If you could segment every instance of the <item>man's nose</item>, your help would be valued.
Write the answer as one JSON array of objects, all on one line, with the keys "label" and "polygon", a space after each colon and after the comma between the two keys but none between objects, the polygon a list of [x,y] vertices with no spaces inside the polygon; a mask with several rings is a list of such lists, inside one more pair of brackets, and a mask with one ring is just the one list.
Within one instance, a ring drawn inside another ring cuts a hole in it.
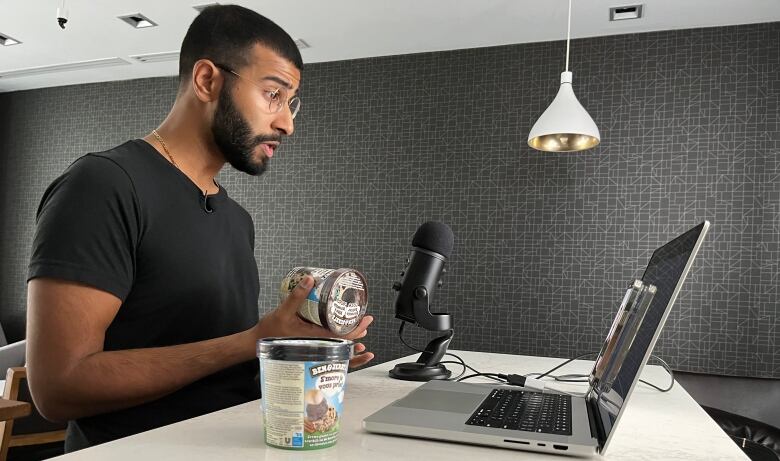
[{"label": "man's nose", "polygon": [[285,106],[279,112],[275,114],[276,116],[273,120],[272,124],[272,128],[276,131],[283,133],[285,135],[289,136],[293,133],[294,129],[294,123],[291,111],[289,107]]}]

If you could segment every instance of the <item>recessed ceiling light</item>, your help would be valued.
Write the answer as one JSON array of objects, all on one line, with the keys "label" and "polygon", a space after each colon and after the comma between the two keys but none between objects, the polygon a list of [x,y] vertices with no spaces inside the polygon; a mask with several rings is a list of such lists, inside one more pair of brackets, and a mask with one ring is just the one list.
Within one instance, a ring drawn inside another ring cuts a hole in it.
[{"label": "recessed ceiling light", "polygon": [[9,70],[0,70],[0,79],[5,79],[44,74],[89,69],[122,65],[130,65],[131,63],[118,57],[107,58],[51,65]]},{"label": "recessed ceiling light", "polygon": [[642,17],[643,5],[633,5],[614,7],[610,7],[610,21],[615,21],[633,19],[638,19]]},{"label": "recessed ceiling light", "polygon": [[304,49],[312,47],[304,40],[299,38],[300,39],[295,39],[295,43],[299,49]]},{"label": "recessed ceiling light", "polygon": [[169,52],[151,53],[147,54],[131,55],[130,58],[142,63],[151,63],[171,61],[180,59],[179,58],[180,51],[173,51]]},{"label": "recessed ceiling light", "polygon": [[8,46],[20,44],[21,42],[8,36],[4,34],[0,33],[0,45],[4,46]]},{"label": "recessed ceiling light", "polygon": [[138,29],[143,28],[154,27],[158,25],[143,15],[139,13],[138,13],[117,17],[121,20],[125,22],[133,27]]},{"label": "recessed ceiling light", "polygon": [[208,7],[218,5],[220,4],[216,2],[213,3],[211,3],[193,6],[193,8],[199,12],[201,12]]}]

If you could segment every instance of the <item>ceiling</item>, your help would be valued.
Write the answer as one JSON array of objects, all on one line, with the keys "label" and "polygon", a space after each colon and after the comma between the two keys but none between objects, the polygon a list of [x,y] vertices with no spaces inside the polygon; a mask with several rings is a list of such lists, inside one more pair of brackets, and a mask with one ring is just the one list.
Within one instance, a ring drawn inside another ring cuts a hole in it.
[{"label": "ceiling", "polygon": [[[295,38],[305,40],[311,47],[301,51],[306,63],[565,39],[567,0],[333,0],[290,0],[286,1],[240,0],[234,2],[253,9],[276,21]],[[177,59],[144,64],[131,57],[140,54],[177,52],[187,28],[197,13],[193,6],[211,3],[215,0],[64,0],[70,19],[63,31],[57,24],[56,13],[63,0],[0,0],[0,33],[23,43],[12,46],[0,46],[0,92],[103,81],[174,75],[178,72]],[[572,37],[576,38],[679,29],[780,21],[780,0],[573,0]],[[609,22],[609,7],[644,3],[644,17],[637,20]],[[92,61],[88,69],[48,72],[35,75],[4,75],[8,71]],[[157,23],[159,27],[134,29],[116,17],[139,12]]]}]

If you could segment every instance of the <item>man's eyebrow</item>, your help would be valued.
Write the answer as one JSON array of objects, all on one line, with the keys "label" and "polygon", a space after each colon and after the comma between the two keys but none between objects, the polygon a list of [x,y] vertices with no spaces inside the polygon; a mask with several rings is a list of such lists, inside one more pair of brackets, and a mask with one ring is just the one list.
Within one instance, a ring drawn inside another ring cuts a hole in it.
[{"label": "man's eyebrow", "polygon": [[288,89],[292,89],[292,85],[288,82],[283,79],[276,76],[270,75],[265,77],[264,76],[263,80],[269,80],[277,83],[283,86]]}]

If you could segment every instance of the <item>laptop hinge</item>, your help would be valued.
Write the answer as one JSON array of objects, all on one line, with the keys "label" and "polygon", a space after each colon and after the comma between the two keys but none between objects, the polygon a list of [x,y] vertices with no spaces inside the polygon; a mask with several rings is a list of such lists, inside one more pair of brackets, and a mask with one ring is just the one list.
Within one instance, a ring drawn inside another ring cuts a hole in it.
[{"label": "laptop hinge", "polygon": [[598,451],[600,452],[606,441],[606,435],[600,413],[597,404],[597,399],[594,395],[593,391],[591,391],[586,398],[586,406],[588,414],[588,419],[590,426],[591,436],[597,439],[598,447]]}]

